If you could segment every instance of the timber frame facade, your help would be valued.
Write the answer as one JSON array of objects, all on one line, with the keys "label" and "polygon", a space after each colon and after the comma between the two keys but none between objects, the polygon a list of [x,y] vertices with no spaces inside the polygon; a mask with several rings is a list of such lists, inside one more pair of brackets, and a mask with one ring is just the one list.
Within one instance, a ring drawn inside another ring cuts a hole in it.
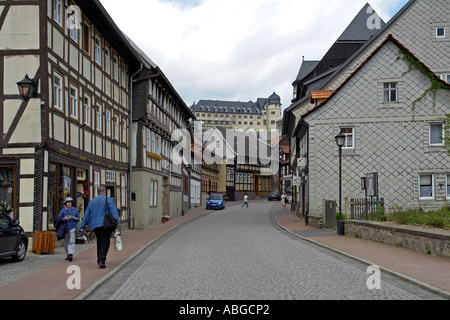
[{"label": "timber frame facade", "polygon": [[190,130],[189,126],[195,116],[184,102],[163,72],[151,59],[130,40],[130,44],[138,53],[142,62],[141,68],[136,74],[132,81],[133,108],[132,121],[132,155],[131,159],[132,171],[132,193],[133,227],[140,229],[145,229],[153,225],[161,223],[163,217],[169,217],[173,219],[186,214],[190,207],[191,176],[193,172],[193,167],[186,164],[179,165],[173,161],[173,150],[179,141],[172,141],[172,133],[177,130]]},{"label": "timber frame facade", "polygon": [[[0,201],[11,207],[14,218],[19,219],[26,232],[31,232],[52,229],[53,219],[58,215],[66,197],[73,197],[82,217],[89,200],[96,196],[99,185],[106,186],[108,195],[115,199],[122,223],[129,221],[129,134],[131,118],[130,97],[130,77],[140,68],[139,58],[98,0],[81,1],[61,0],[25,1],[2,1],[0,6],[0,125],[3,133],[0,137]],[[19,95],[16,83],[24,78],[25,74],[39,80],[37,96],[25,102]]]}]

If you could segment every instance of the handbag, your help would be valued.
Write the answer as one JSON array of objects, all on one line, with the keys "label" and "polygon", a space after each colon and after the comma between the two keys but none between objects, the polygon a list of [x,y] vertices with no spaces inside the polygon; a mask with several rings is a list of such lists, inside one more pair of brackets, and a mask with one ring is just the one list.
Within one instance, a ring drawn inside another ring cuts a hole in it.
[{"label": "handbag", "polygon": [[118,225],[118,222],[116,218],[107,212],[107,203],[108,197],[106,197],[105,207],[104,226],[105,229],[116,229]]}]

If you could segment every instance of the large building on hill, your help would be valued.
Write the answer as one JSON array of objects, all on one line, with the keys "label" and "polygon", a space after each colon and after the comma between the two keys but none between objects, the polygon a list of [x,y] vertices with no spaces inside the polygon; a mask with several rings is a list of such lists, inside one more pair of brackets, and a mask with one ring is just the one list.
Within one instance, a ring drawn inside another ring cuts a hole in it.
[{"label": "large building on hill", "polygon": [[281,117],[281,108],[282,106],[280,97],[275,92],[268,98],[258,98],[256,102],[251,101],[247,102],[211,100],[200,100],[198,103],[191,106],[191,110],[195,115],[197,120],[202,122],[203,130],[211,129],[216,126],[231,129],[239,129],[245,131],[250,129],[261,130],[275,130],[279,128]]}]

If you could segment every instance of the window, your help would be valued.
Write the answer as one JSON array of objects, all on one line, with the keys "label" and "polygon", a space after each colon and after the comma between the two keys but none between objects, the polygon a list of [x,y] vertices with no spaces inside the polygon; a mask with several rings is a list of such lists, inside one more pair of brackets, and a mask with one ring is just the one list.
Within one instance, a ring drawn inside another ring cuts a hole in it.
[{"label": "window", "polygon": [[430,200],[434,199],[434,175],[432,174],[421,174],[423,175],[419,175],[419,199],[422,200]]},{"label": "window", "polygon": [[63,26],[62,22],[63,10],[63,5],[62,0],[54,0],[54,7],[53,18],[56,23],[60,26],[62,27]]},{"label": "window", "polygon": [[122,122],[122,141],[123,143],[127,143],[127,123],[126,119],[123,119]]},{"label": "window", "polygon": [[113,58],[113,78],[117,83],[119,80],[119,72],[118,59],[115,55]]},{"label": "window", "polygon": [[98,171],[94,170],[93,172],[94,178],[93,176],[94,186],[94,198],[98,196],[98,189],[100,186],[101,177],[100,176],[100,171]]},{"label": "window", "polygon": [[96,113],[96,130],[100,132],[102,132],[102,106],[99,104],[97,104]]},{"label": "window", "polygon": [[449,83],[450,83],[450,74],[443,74],[439,77],[441,77],[441,79]]},{"label": "window", "polygon": [[116,181],[116,176],[115,172],[110,170],[106,170],[105,175],[106,182],[115,183]]},{"label": "window", "polygon": [[95,40],[94,56],[95,62],[96,64],[101,67],[102,63],[101,55],[102,51],[101,46],[101,39],[97,36],[96,35]]},{"label": "window", "polygon": [[56,73],[54,73],[54,91],[53,95],[54,103],[54,107],[59,110],[63,111],[63,81],[62,76]]},{"label": "window", "polygon": [[354,132],[354,128],[341,128],[341,132],[346,136],[345,142],[343,148],[346,149],[353,149],[355,146],[355,141],[354,136],[355,136]]},{"label": "window", "polygon": [[397,83],[385,83],[384,86],[384,102],[397,102],[398,98],[398,87]]},{"label": "window", "polygon": [[124,64],[121,64],[120,73],[121,71],[121,85],[125,90],[127,86],[126,72],[126,68]]},{"label": "window", "polygon": [[119,117],[120,116],[116,115],[114,117],[114,139],[117,141],[121,140],[120,139],[120,122]]},{"label": "window", "polygon": [[104,50],[105,56],[105,64],[104,68],[105,72],[109,75],[111,75],[111,53],[109,47],[106,47],[105,45],[105,52]]},{"label": "window", "polygon": [[444,128],[443,124],[430,124],[429,131],[429,144],[432,146],[443,146],[444,144],[444,139],[443,141],[444,135]]},{"label": "window", "polygon": [[84,123],[88,126],[90,126],[91,122],[91,98],[89,95],[85,94],[84,97]]},{"label": "window", "polygon": [[83,49],[85,53],[90,54],[90,26],[85,22],[83,26]]},{"label": "window", "polygon": [[106,134],[109,138],[110,137],[112,136],[111,131],[111,111],[107,109],[106,108],[105,114],[106,120],[105,124],[106,128]]},{"label": "window", "polygon": [[72,85],[70,85],[70,116],[75,119],[78,119],[78,88]]},{"label": "window", "polygon": [[152,207],[157,207],[158,199],[158,182],[154,180],[151,180],[150,183],[150,201],[149,206]]},{"label": "window", "polygon": [[450,199],[450,174],[447,174],[446,177],[446,198],[449,199]]},{"label": "window", "polygon": [[445,38],[446,34],[446,31],[444,27],[440,27],[436,28],[436,38],[440,39]]},{"label": "window", "polygon": [[126,177],[123,173],[121,176],[121,186],[120,184],[121,190],[121,206],[122,208],[126,208],[127,207],[126,202],[127,197],[126,188],[127,184],[126,183]]}]

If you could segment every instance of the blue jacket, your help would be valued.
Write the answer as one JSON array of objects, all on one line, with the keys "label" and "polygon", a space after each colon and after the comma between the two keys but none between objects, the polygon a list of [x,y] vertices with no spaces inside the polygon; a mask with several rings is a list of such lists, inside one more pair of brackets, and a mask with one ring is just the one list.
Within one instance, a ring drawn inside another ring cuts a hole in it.
[{"label": "blue jacket", "polygon": [[67,221],[63,221],[62,219],[63,218],[59,216],[55,219],[54,220],[54,227],[56,228],[57,234],[57,239],[60,240],[61,240],[65,238],[65,235],[68,231],[67,225]]},{"label": "blue jacket", "polygon": [[78,211],[75,207],[73,207],[70,209],[69,209],[66,207],[64,207],[60,212],[59,216],[64,222],[64,218],[68,216],[70,217],[74,217],[77,219],[75,220],[71,219],[67,220],[67,228],[68,230],[76,228],[77,224],[80,219]]},{"label": "blue jacket", "polygon": [[[92,200],[89,204],[85,212],[80,228],[84,229],[88,224],[91,231],[104,225],[105,209],[105,195],[100,195]],[[119,222],[120,220],[119,215],[113,199],[108,197],[107,208],[107,212],[115,217]]]}]

